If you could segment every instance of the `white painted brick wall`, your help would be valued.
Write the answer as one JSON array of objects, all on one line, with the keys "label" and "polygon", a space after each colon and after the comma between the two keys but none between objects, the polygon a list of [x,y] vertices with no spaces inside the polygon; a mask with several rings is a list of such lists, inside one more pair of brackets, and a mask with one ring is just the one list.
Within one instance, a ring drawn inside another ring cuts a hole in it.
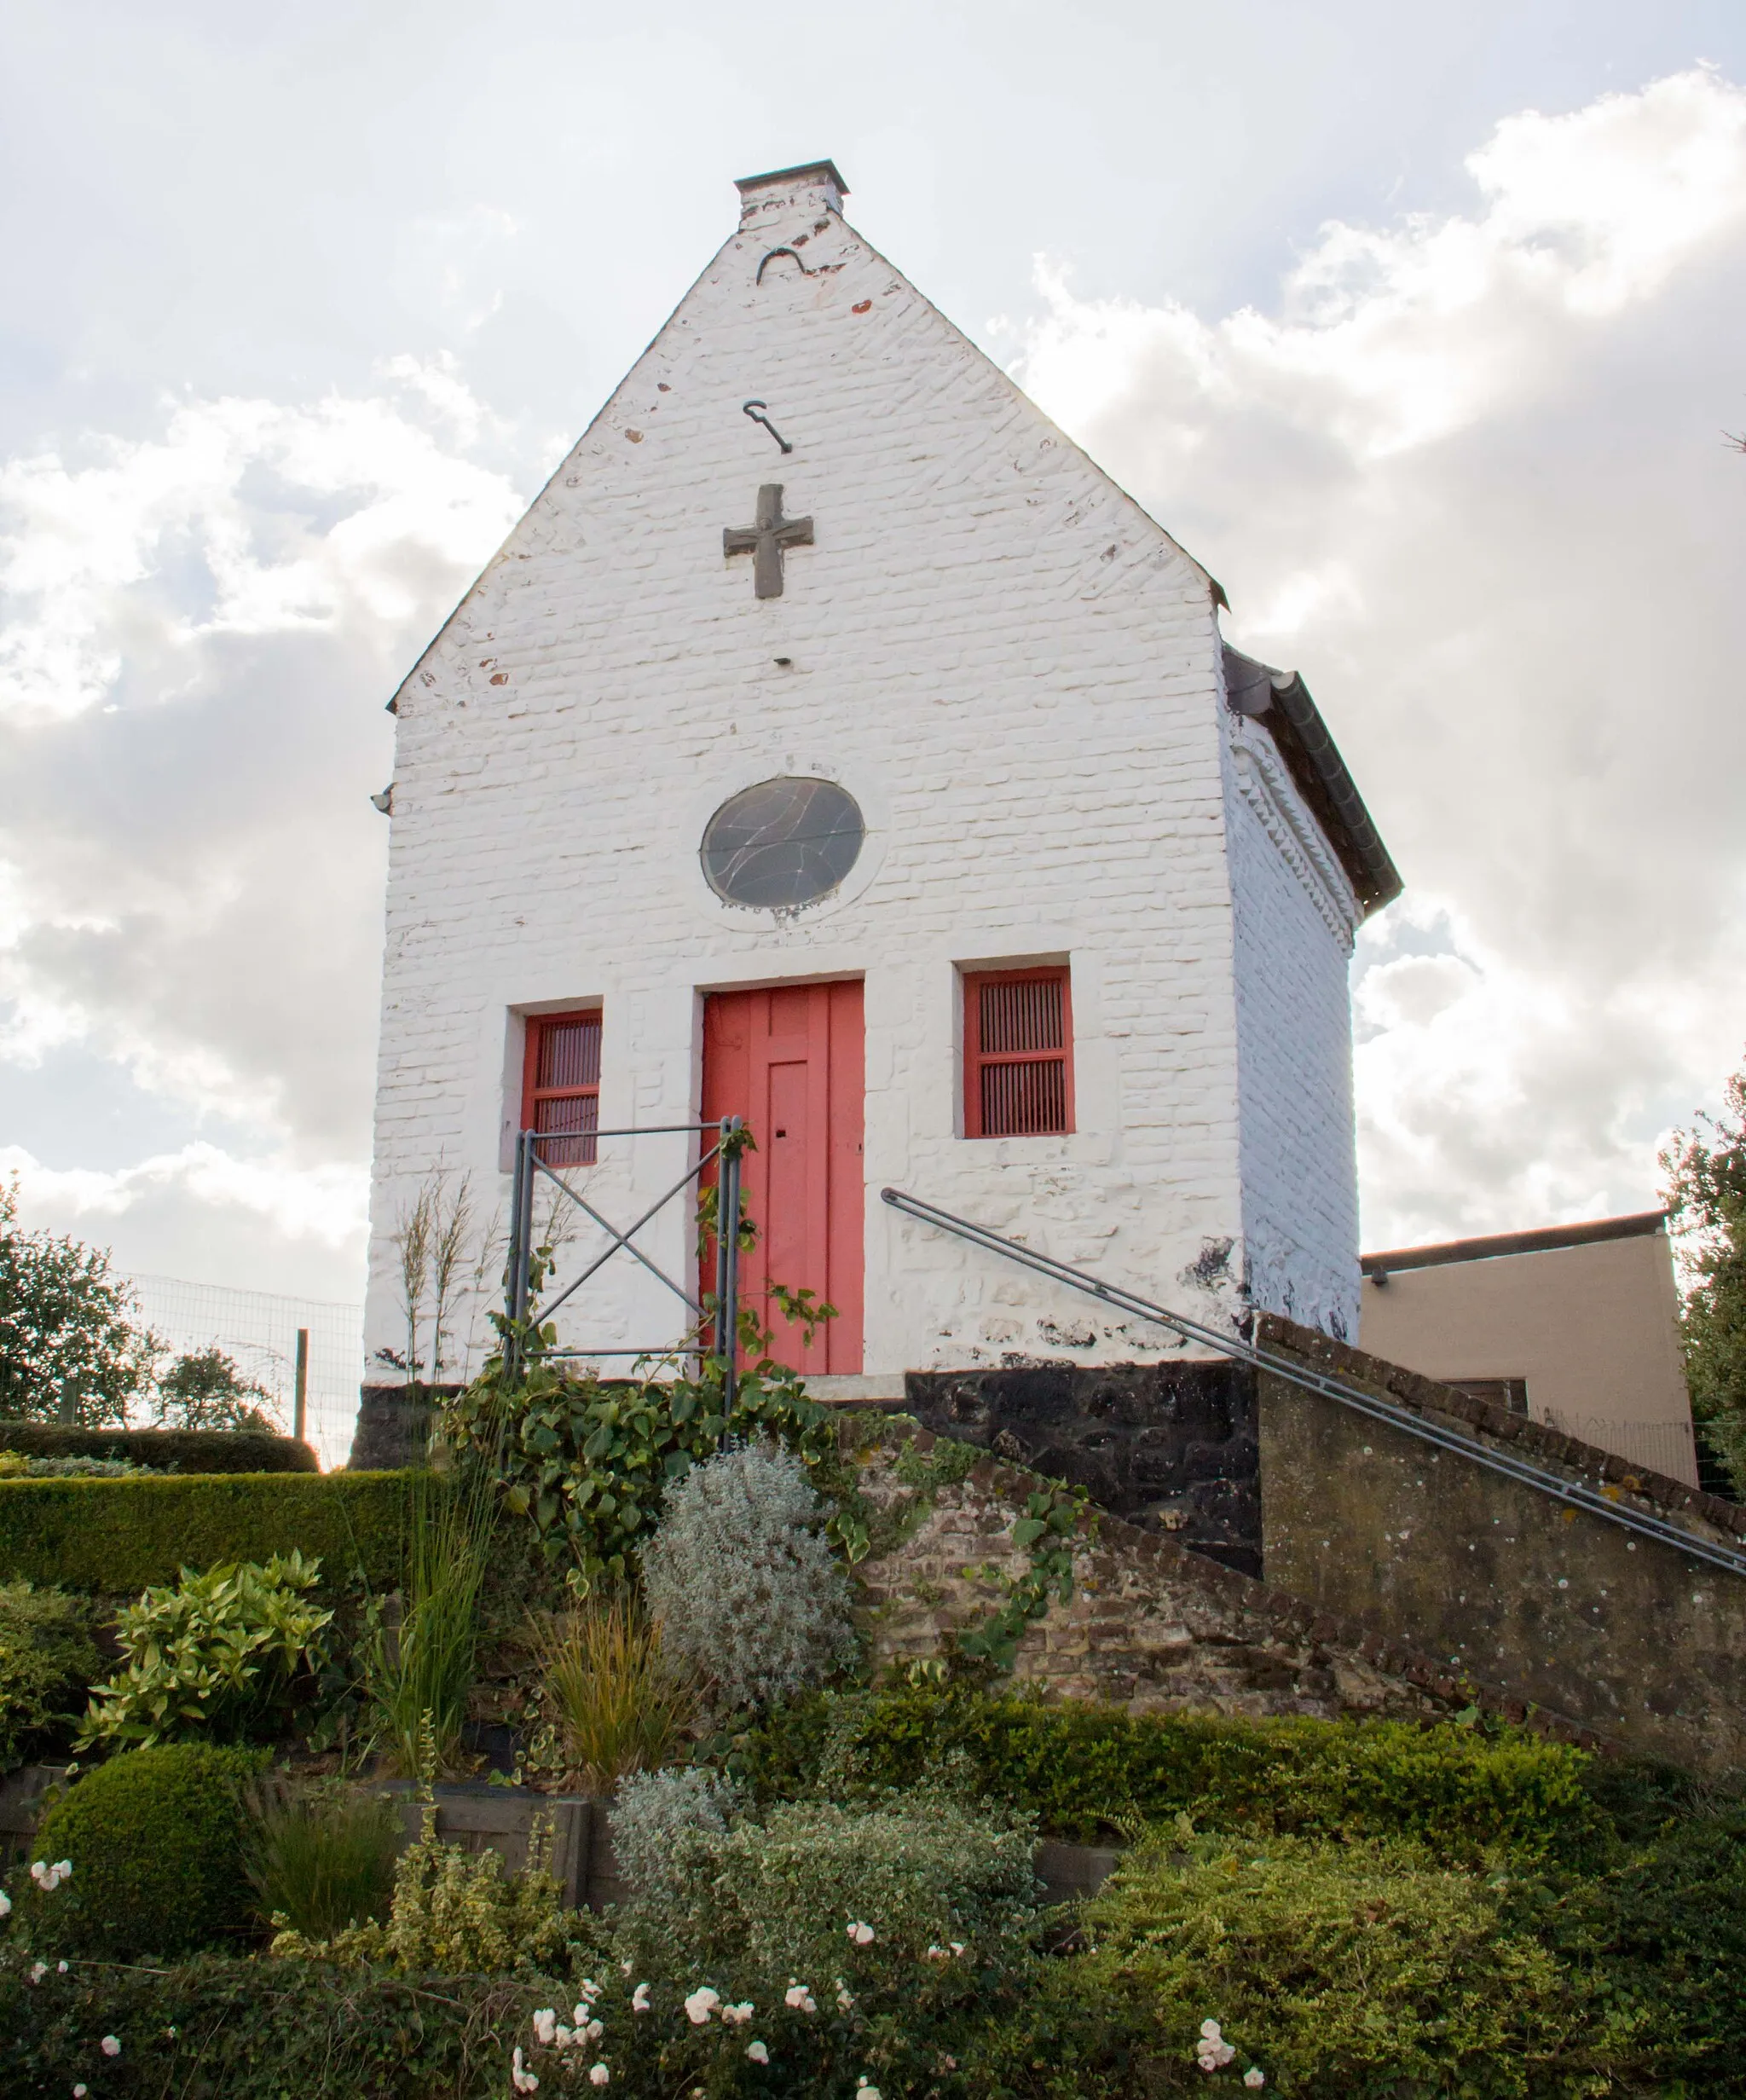
[{"label": "white painted brick wall", "polygon": [[[433,1166],[472,1170],[476,1188],[499,1195],[519,1070],[520,1011],[604,1002],[603,1124],[677,1121],[696,1114],[702,989],[864,974],[867,1017],[866,1368],[875,1373],[1072,1349],[1087,1362],[1155,1354],[1163,1337],[1087,1320],[1088,1303],[897,1218],[877,1198],[893,1183],[1206,1317],[1232,1314],[1246,1224],[1268,1297],[1305,1317],[1337,1301],[1356,1252],[1353,1192],[1323,1183],[1350,1148],[1344,1078],[1318,1067],[1308,1108],[1274,1101],[1302,1084],[1292,1047],[1269,1050],[1266,1032],[1298,1033],[1303,975],[1326,1005],[1325,957],[1298,955],[1309,902],[1292,876],[1244,877],[1239,984],[1225,837],[1243,805],[1229,790],[1216,623],[1205,576],[812,189],[761,196],[541,495],[400,692],[367,1322],[370,1350],[402,1339],[391,1237],[397,1214]],[[1072,964],[1078,1130],[1069,1137],[968,1142],[958,1136],[957,969],[1068,956]],[[828,774],[857,796],[870,824],[862,860],[839,894],[787,924],[719,903],[697,866],[702,824],[728,794],[781,772]],[[621,1255],[590,1287],[567,1337],[605,1345],[670,1339],[678,1307]],[[780,480],[789,515],[814,518],[817,545],[791,552],[783,597],[755,600],[749,558],[723,558],[722,527],[749,524],[759,483]],[[627,1220],[682,1169],[678,1140],[605,1145],[590,1192],[606,1213]],[[1339,1124],[1306,1144],[1308,1208],[1269,1150],[1275,1131],[1307,1113]],[[691,1229],[675,1208],[645,1236],[650,1254],[682,1274]],[[1318,1057],[1345,1067],[1344,1020],[1318,1010]],[[757,396],[795,448],[787,459],[740,408]],[[1232,1275],[1193,1281],[1208,1242],[1233,1241]],[[1261,981],[1276,966],[1292,973],[1292,991],[1270,998]]]},{"label": "white painted brick wall", "polygon": [[1261,724],[1225,714],[1229,860],[1234,908],[1244,1263],[1254,1303],[1350,1340],[1357,1332],[1360,1287],[1349,969],[1357,905],[1350,887]]}]

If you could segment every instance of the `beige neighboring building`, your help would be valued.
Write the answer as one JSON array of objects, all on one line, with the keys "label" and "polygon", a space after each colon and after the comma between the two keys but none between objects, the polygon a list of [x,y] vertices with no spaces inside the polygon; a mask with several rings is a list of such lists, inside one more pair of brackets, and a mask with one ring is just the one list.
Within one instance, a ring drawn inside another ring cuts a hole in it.
[{"label": "beige neighboring building", "polygon": [[1360,1344],[1365,1351],[1488,1399],[1692,1486],[1698,1481],[1691,1411],[1677,1336],[1677,1302],[1665,1212],[1654,1212],[1553,1228],[1365,1254]]}]

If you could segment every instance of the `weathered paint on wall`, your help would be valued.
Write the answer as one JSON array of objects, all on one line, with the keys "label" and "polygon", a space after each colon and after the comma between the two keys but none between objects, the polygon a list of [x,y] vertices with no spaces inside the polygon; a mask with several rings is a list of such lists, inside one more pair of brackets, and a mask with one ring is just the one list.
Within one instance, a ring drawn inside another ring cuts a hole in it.
[{"label": "weathered paint on wall", "polygon": [[[1258,1386],[1264,1576],[1268,1584],[1437,1657],[1447,1669],[1517,1710],[1536,1709],[1636,1753],[1711,1772],[1746,1768],[1746,1579],[1720,1570],[1382,1424],[1263,1374]],[[1738,1545],[1746,1533],[1746,1512],[1672,1481],[1633,1472],[1627,1461],[1282,1322],[1263,1320],[1261,1339],[1464,1429],[1713,1537]]]},{"label": "weathered paint on wall", "polygon": [[[1067,1351],[1078,1362],[1157,1360],[1165,1338],[1092,1316],[1061,1342],[1059,1293],[886,1210],[876,1191],[893,1183],[1222,1322],[1244,1316],[1246,1273],[1261,1300],[1335,1322],[1350,1311],[1354,1238],[1343,932],[1314,910],[1282,835],[1227,852],[1234,811],[1251,812],[1229,760],[1215,610],[1206,576],[841,217],[835,188],[817,180],[767,186],[405,682],[399,708],[373,1177],[367,1349],[403,1343],[393,1241],[396,1220],[433,1168],[472,1171],[476,1196],[501,1191],[526,1014],[603,1003],[602,1125],[680,1123],[697,1111],[701,997],[709,989],[859,975],[866,983],[866,1371],[980,1365]],[[960,970],[1070,960],[1078,1127],[1067,1137],[964,1140],[957,1066]],[[838,779],[866,814],[867,845],[839,891],[788,917],[726,905],[702,880],[698,838],[725,797],[778,773]],[[604,1346],[667,1342],[683,1318],[658,1282],[618,1257],[566,1316],[565,1339]],[[723,555],[722,530],[749,521],[760,484],[780,479],[787,515],[814,520],[814,543],[789,552],[783,594],[756,599],[749,560]],[[607,1143],[589,1193],[609,1218],[633,1218],[683,1169],[685,1139]],[[656,1218],[639,1242],[672,1275],[687,1271],[691,1226],[684,1203]],[[795,448],[789,456],[741,408],[755,397]],[[1268,792],[1314,830],[1286,780]],[[1246,897],[1240,974],[1233,890]]]}]

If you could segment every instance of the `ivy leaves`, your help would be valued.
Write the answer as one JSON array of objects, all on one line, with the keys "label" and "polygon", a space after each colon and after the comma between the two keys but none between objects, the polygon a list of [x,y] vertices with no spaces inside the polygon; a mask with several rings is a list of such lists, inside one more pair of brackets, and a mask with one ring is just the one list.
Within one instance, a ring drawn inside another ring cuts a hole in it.
[{"label": "ivy leaves", "polygon": [[[772,1437],[816,1467],[835,1455],[835,1425],[827,1410],[807,1398],[797,1374],[764,1356],[741,1377],[729,1409],[719,1365],[708,1362],[702,1376],[681,1375],[669,1364],[665,1377],[621,1382],[571,1376],[551,1363],[535,1361],[519,1383],[507,1383],[497,1362],[445,1409],[445,1428],[451,1448],[462,1454],[488,1452],[503,1431],[498,1461],[506,1507],[532,1524],[542,1551],[554,1561],[570,1561],[576,1586],[625,1579],[656,1524],[667,1488],[732,1438]],[[860,1526],[847,1515],[833,1521],[833,1537],[853,1559]]]}]

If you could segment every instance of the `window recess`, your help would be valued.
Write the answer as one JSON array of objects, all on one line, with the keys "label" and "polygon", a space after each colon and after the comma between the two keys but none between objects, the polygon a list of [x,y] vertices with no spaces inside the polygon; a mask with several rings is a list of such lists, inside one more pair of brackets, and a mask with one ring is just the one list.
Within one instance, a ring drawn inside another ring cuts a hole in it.
[{"label": "window recess", "polygon": [[598,1010],[529,1017],[527,1021],[521,1128],[561,1135],[556,1142],[540,1147],[540,1158],[553,1167],[593,1164],[597,1157],[602,1018]]},{"label": "window recess", "polygon": [[964,974],[965,1136],[971,1137],[1066,1134],[1073,1129],[1070,974],[1065,966],[1015,971]]}]

